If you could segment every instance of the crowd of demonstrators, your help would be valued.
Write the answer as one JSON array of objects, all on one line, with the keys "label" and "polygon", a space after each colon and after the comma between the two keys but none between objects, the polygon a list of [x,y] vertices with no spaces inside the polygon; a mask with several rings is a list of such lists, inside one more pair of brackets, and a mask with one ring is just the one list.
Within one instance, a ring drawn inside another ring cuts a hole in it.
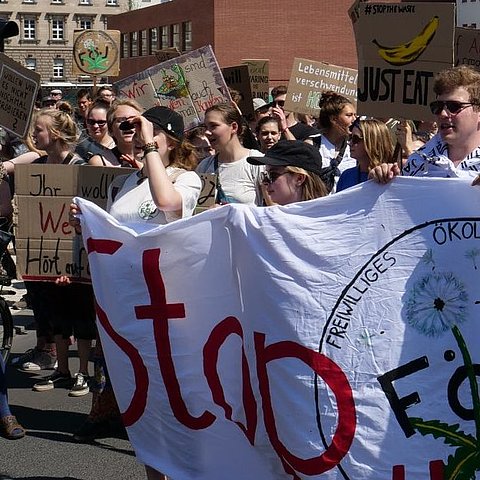
[{"label": "crowd of demonstrators", "polygon": [[211,145],[209,140],[206,134],[206,127],[200,126],[192,129],[187,133],[186,137],[189,142],[194,146],[197,159],[197,163],[207,157],[215,154],[215,151]]},{"label": "crowd of demonstrators", "polygon": [[260,145],[260,149],[262,153],[266,153],[267,150],[273,146],[280,140],[281,136],[281,128],[282,128],[280,119],[276,116],[268,116],[261,118],[256,127],[256,134]]},{"label": "crowd of demonstrators", "polygon": [[369,171],[384,162],[390,163],[394,161],[394,146],[388,128],[384,122],[376,119],[367,119],[363,120],[357,119],[351,126],[351,134],[349,142],[351,157],[356,160],[357,165],[343,171],[337,183],[336,191],[338,192],[368,180]]}]

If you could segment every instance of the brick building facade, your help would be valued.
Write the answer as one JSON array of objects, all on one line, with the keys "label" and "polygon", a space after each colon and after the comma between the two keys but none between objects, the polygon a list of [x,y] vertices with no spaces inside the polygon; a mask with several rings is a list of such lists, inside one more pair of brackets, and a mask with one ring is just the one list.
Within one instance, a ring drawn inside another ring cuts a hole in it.
[{"label": "brick building facade", "polygon": [[171,2],[117,15],[109,19],[108,27],[122,31],[122,45],[121,78],[130,75],[157,63],[154,51],[161,48],[176,46],[182,51],[198,48],[207,44],[212,45],[221,67],[237,65],[246,58],[270,59],[270,81],[272,85],[288,82],[294,57],[300,57],[355,68],[357,63],[355,42],[348,12],[353,0],[303,0],[299,3],[288,0],[278,0],[273,3],[263,3],[256,0],[229,1],[225,0],[173,0]]}]

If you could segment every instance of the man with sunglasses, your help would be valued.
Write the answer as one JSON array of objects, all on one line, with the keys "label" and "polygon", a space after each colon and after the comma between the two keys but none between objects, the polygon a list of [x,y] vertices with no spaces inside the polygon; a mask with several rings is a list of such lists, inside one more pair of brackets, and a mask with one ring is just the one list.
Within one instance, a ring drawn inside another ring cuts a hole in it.
[{"label": "man with sunglasses", "polygon": [[[438,133],[421,148],[408,157],[407,163],[402,170],[402,175],[453,178],[461,178],[470,177],[475,179],[480,171],[480,73],[467,66],[460,66],[444,70],[435,76],[434,83],[434,91],[437,95],[437,100],[430,104],[431,111],[435,115],[438,126]],[[386,183],[401,172],[397,164],[382,164],[371,171],[370,177],[381,183]]]}]

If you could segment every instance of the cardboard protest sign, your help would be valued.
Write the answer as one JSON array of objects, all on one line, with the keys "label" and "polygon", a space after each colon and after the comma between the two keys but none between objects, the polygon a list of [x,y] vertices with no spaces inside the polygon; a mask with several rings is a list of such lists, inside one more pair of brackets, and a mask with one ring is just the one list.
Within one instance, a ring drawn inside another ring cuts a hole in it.
[{"label": "cardboard protest sign", "polygon": [[240,65],[236,66],[222,68],[222,73],[224,77],[226,85],[230,88],[239,91],[242,97],[238,105],[243,115],[244,115],[248,118],[254,114],[252,99],[252,93],[250,84],[249,69],[247,65]]},{"label": "cardboard protest sign", "polygon": [[269,102],[269,59],[243,59],[243,63],[247,65],[249,70],[251,90],[253,98],[262,98],[265,102]]},{"label": "cardboard protest sign", "polygon": [[149,68],[115,83],[114,87],[118,96],[134,99],[146,109],[156,105],[163,105],[183,115],[186,129],[192,128],[203,121],[205,109],[218,103],[232,101],[211,46],[206,46]]},{"label": "cardboard protest sign", "polygon": [[75,281],[89,281],[89,272],[86,254],[79,235],[76,235],[69,223],[69,206],[73,197],[77,195],[90,200],[105,209],[109,185],[116,176],[130,173],[133,169],[122,168],[32,164],[33,165],[17,165],[15,172],[16,229],[17,271],[25,280],[46,280],[56,278],[60,275],[68,275]]},{"label": "cardboard protest sign", "polygon": [[357,112],[360,114],[383,117],[393,117],[420,120],[431,119],[432,115],[428,107],[429,103],[435,99],[433,91],[433,78],[435,73],[453,66],[453,51],[455,16],[455,3],[419,3],[379,4],[362,2],[357,4],[351,14],[356,38],[358,59],[358,83]]},{"label": "cardboard protest sign", "polygon": [[202,183],[202,187],[197,203],[195,210],[195,214],[197,214],[207,210],[214,205],[217,193],[217,175],[214,173],[199,173],[200,178]]},{"label": "cardboard protest sign", "polygon": [[85,75],[98,76],[102,75],[115,76],[119,76],[120,58],[119,48],[120,44],[120,31],[116,30],[83,30],[74,32],[73,60],[72,71],[72,75]]},{"label": "cardboard protest sign", "polygon": [[455,30],[455,49],[454,62],[455,66],[462,65],[469,66],[473,68],[480,69],[480,31],[476,29],[457,27]]},{"label": "cardboard protest sign", "polygon": [[285,110],[300,113],[308,114],[317,117],[319,113],[319,102],[322,92],[330,90],[349,98],[355,106],[357,91],[357,82],[358,74],[356,70],[321,62],[317,62],[301,58],[295,58],[294,60],[285,103]]},{"label": "cardboard protest sign", "polygon": [[135,224],[122,224],[94,205],[80,200],[84,219],[83,234],[91,246],[89,260],[97,304],[98,328],[117,401],[138,460],[177,480],[293,480],[433,480],[474,479],[479,468],[480,402],[477,386],[480,360],[478,340],[480,334],[478,278],[480,274],[478,191],[470,187],[470,180],[399,177],[386,187],[369,181],[330,197],[290,205],[265,208],[232,205],[163,226],[152,226],[148,230]]},{"label": "cardboard protest sign", "polygon": [[0,54],[0,126],[8,131],[20,137],[25,137],[28,131],[40,81],[40,75],[24,67],[11,59],[2,53]]},{"label": "cardboard protest sign", "polygon": [[161,63],[172,59],[177,57],[181,55],[180,51],[175,47],[169,47],[169,48],[158,50],[154,53],[159,63]]}]

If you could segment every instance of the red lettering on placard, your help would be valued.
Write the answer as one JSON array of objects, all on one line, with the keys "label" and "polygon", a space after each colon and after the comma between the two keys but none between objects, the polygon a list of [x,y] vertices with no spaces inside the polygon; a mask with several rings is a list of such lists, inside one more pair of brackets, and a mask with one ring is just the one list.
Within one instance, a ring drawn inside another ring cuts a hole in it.
[{"label": "red lettering on placard", "polygon": [[[307,475],[319,475],[335,467],[347,453],[352,443],[355,434],[356,424],[356,411],[352,391],[346,376],[339,366],[323,354],[316,352],[294,342],[286,341],[275,343],[265,347],[265,334],[254,332],[254,338],[257,361],[257,372],[262,403],[265,426],[273,447],[279,456],[287,472],[296,476],[292,469]],[[305,459],[300,458],[289,452],[278,436],[270,392],[267,365],[270,361],[283,359],[284,358],[297,358],[306,364],[322,378],[335,395],[338,411],[338,418],[337,427],[331,443],[324,453],[316,457]]]},{"label": "red lettering on placard", "polygon": [[[61,220],[63,216],[66,207],[65,203],[62,207],[57,219],[54,221],[52,212],[48,211],[46,214],[46,218],[44,218],[44,210],[42,202],[39,202],[40,223],[40,227],[43,234],[48,230],[49,226],[52,232],[56,233],[59,228]],[[68,225],[68,223],[62,223],[62,230],[65,235],[65,225]],[[68,233],[71,233],[71,229]]]},{"label": "red lettering on placard", "polygon": [[196,430],[206,428],[214,422],[216,417],[211,412],[205,411],[198,418],[190,414],[184,401],[181,392],[173,361],[169,333],[169,319],[180,318],[185,318],[184,304],[167,304],[165,288],[159,265],[160,249],[152,249],[143,252],[142,263],[143,272],[151,303],[147,305],[135,306],[135,312],[138,319],[153,319],[153,328],[158,360],[160,369],[172,411],[177,420],[189,428]]},{"label": "red lettering on placard", "polygon": [[218,373],[217,369],[219,350],[226,340],[231,334],[237,334],[242,340],[242,395],[246,421],[246,426],[238,421],[234,421],[244,433],[247,438],[252,445],[254,444],[255,435],[257,423],[257,406],[250,379],[250,375],[248,363],[243,344],[243,332],[240,322],[234,317],[227,317],[213,329],[203,349],[204,365],[204,372],[215,403],[224,409],[226,418],[232,422],[232,408],[226,401],[224,393]]}]

